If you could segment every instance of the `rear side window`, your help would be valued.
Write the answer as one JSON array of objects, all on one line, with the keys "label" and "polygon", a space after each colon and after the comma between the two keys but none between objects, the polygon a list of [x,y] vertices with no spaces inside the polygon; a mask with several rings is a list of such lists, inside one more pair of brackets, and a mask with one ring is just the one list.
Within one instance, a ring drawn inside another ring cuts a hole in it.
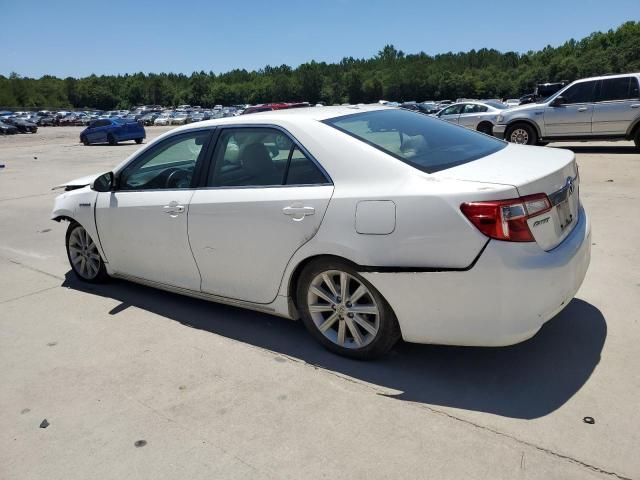
[{"label": "rear side window", "polygon": [[455,105],[448,107],[441,112],[440,115],[447,115],[460,114],[465,105],[461,104],[458,104],[460,105]]},{"label": "rear side window", "polygon": [[570,87],[560,95],[565,99],[567,104],[584,103],[593,102],[594,89],[596,82],[589,81],[576,84]]},{"label": "rear side window", "polygon": [[636,79],[632,77],[625,77],[621,78],[602,79],[598,101],[608,101],[623,100],[635,98],[638,98],[638,84]]},{"label": "rear side window", "polygon": [[467,104],[462,112],[463,114],[476,113],[482,113],[487,111],[489,109],[485,106],[476,104]]},{"label": "rear side window", "polygon": [[389,109],[355,114],[324,120],[325,123],[427,173],[431,173],[461,165],[496,152],[506,147],[506,142],[418,113],[397,109]]},{"label": "rear side window", "polygon": [[276,129],[264,127],[223,129],[218,140],[214,154],[214,163],[207,182],[208,187],[248,187],[294,185],[313,185],[329,183],[317,165],[303,153],[297,145],[284,133]]}]

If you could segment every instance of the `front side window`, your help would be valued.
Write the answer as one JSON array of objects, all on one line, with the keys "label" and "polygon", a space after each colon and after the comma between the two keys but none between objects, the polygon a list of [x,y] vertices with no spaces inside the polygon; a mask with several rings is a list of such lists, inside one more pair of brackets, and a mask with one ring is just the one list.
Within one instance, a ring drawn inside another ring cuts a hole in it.
[{"label": "front side window", "polygon": [[635,97],[632,96],[632,80],[636,80],[631,77],[624,77],[620,78],[602,79],[598,101],[609,101],[624,100],[638,97],[637,88],[637,80],[636,85]]},{"label": "front side window", "polygon": [[144,153],[130,165],[125,168],[119,176],[118,186],[120,190],[176,189],[191,188],[192,180],[196,165],[204,154],[204,148],[210,135],[210,131],[197,131],[169,138]]},{"label": "front side window", "polygon": [[570,87],[561,94],[567,104],[585,103],[592,102],[593,100],[594,89],[596,82],[589,81],[576,84]]},{"label": "front side window", "polygon": [[506,147],[506,143],[494,138],[424,115],[404,110],[389,109],[360,113],[324,120],[325,123],[382,151],[424,172],[431,173],[457,166],[494,153]]},{"label": "front side window", "polygon": [[223,130],[217,142],[213,164],[206,185],[210,187],[242,187],[327,184],[327,180],[316,164],[303,153],[285,133],[272,128],[231,128]]}]

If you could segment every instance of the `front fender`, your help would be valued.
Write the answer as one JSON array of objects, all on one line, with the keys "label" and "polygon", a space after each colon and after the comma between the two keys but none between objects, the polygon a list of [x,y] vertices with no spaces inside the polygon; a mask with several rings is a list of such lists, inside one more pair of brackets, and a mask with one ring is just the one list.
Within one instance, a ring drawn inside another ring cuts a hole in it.
[{"label": "front fender", "polygon": [[96,244],[100,254],[107,264],[108,261],[102,248],[95,221],[95,208],[98,192],[93,191],[88,186],[86,187],[66,192],[56,197],[51,217],[53,221],[70,220],[75,221],[84,227]]}]

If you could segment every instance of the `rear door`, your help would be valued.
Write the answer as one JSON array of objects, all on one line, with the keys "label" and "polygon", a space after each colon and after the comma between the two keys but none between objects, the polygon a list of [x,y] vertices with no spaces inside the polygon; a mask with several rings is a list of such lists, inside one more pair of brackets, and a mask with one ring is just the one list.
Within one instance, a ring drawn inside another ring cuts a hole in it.
[{"label": "rear door", "polygon": [[475,104],[466,104],[463,109],[459,117],[459,124],[468,128],[472,129],[476,129],[476,127],[483,115],[488,111],[488,107],[483,105]]},{"label": "rear door", "polygon": [[591,134],[592,124],[592,116],[594,108],[594,98],[597,81],[588,81],[575,84],[560,94],[565,98],[565,103],[555,106],[547,105],[544,110],[544,120],[545,130],[544,137],[563,136],[586,136]]},{"label": "rear door", "polygon": [[633,76],[602,79],[599,87],[593,115],[593,124],[592,133],[597,134],[624,135],[633,121],[640,116],[640,97],[638,79]]},{"label": "rear door", "polygon": [[275,299],[286,266],[296,250],[312,238],[318,230],[333,191],[330,179],[308,152],[283,131],[272,127],[234,127],[220,129],[212,163],[207,174],[204,188],[196,190],[189,208],[189,238],[193,253],[202,277],[202,291],[224,297],[258,303],[270,303]]}]

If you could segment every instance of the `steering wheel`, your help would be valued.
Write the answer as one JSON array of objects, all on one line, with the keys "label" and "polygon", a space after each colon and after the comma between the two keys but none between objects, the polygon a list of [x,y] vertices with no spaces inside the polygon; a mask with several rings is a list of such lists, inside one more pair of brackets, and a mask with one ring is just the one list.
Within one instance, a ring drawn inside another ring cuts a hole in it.
[{"label": "steering wheel", "polygon": [[191,172],[181,169],[174,169],[168,176],[165,183],[166,188],[189,188],[191,184],[192,176]]}]

